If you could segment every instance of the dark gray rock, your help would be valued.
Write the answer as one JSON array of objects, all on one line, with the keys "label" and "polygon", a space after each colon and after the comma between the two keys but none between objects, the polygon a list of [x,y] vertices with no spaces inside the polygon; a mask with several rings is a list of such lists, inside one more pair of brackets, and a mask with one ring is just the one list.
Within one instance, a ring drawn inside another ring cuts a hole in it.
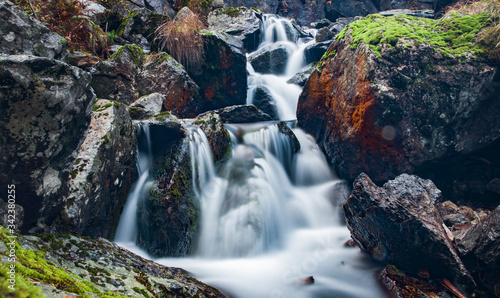
[{"label": "dark gray rock", "polygon": [[339,17],[345,17],[364,16],[378,12],[379,10],[373,3],[371,0],[354,1],[344,0],[333,0],[327,2],[325,6],[325,17],[334,23]]},{"label": "dark gray rock", "polygon": [[220,116],[215,112],[209,112],[203,114],[196,118],[193,124],[196,126],[200,127],[205,134],[209,142],[210,148],[214,158],[214,162],[221,162],[227,160],[231,155],[231,139],[229,133],[224,126]]},{"label": "dark gray rock", "polygon": [[279,120],[279,115],[278,108],[275,103],[273,98],[268,88],[264,86],[259,86],[254,89],[253,96],[253,100],[252,104],[254,105],[263,112],[267,114],[274,120]]},{"label": "dark gray rock", "polygon": [[91,77],[89,73],[56,60],[33,56],[17,55],[0,57],[0,154],[1,158],[0,183],[4,185],[16,184],[17,203],[23,207],[25,212],[25,220],[22,231],[26,232],[35,228],[38,220],[42,230],[50,226],[59,214],[62,207],[59,198],[67,193],[70,167],[74,161],[74,151],[80,147],[88,127],[95,95],[90,87]]},{"label": "dark gray rock", "polygon": [[308,46],[305,48],[304,53],[306,59],[306,63],[308,64],[314,62],[320,61],[325,52],[329,49],[328,48],[332,42],[332,40],[328,40],[323,42],[318,42]]},{"label": "dark gray rock", "polygon": [[164,119],[157,118],[149,124],[153,142],[154,165],[151,171],[154,181],[146,198],[142,200],[138,208],[138,229],[137,244],[148,252],[151,256],[158,257],[170,256],[175,257],[189,255],[198,230],[200,211],[199,202],[194,193],[188,133],[182,126],[181,122],[174,117],[169,116]]},{"label": "dark gray rock", "polygon": [[305,84],[311,73],[316,67],[316,66],[311,64],[309,67],[302,71],[296,74],[286,82],[290,84],[295,84],[301,86],[302,88]]},{"label": "dark gray rock", "polygon": [[286,46],[282,44],[272,44],[272,45],[264,47],[253,53],[248,57],[249,61],[256,72],[267,74],[275,74],[277,75],[285,73],[287,63],[290,53]]},{"label": "dark gray rock", "polygon": [[376,13],[384,16],[403,15],[409,15],[411,16],[425,18],[434,19],[435,15],[433,10],[421,10],[401,9],[395,9],[391,10],[383,11]]},{"label": "dark gray rock", "polygon": [[67,56],[66,49],[67,42],[64,38],[50,30],[37,20],[25,14],[20,8],[9,1],[4,0],[0,0],[0,36],[2,36],[2,41],[0,44],[0,53],[11,55],[32,55],[56,59],[65,61]]},{"label": "dark gray rock", "polygon": [[94,105],[90,127],[85,139],[81,146],[75,161],[71,169],[68,183],[69,189],[69,194],[63,198],[64,209],[53,227],[58,232],[68,232],[74,234],[112,239],[123,207],[126,202],[132,183],[136,178],[136,153],[137,147],[136,130],[131,121],[128,109],[125,105],[100,98]]},{"label": "dark gray rock", "polygon": [[266,114],[253,105],[236,105],[213,111],[219,115],[223,123],[250,123],[257,122],[268,121],[272,120],[270,116]]},{"label": "dark gray rock", "polygon": [[379,276],[382,284],[391,297],[449,297],[449,296],[445,289],[433,285],[423,278],[415,276],[409,276],[394,266],[390,265],[385,267],[380,273]]},{"label": "dark gray rock", "polygon": [[[9,188],[10,185],[5,185],[6,193],[5,197],[6,199],[5,201],[0,198],[0,225],[7,229],[16,233],[19,233],[23,224],[24,218],[24,208],[20,205],[11,202],[16,202],[16,197],[15,193],[16,191],[15,186]],[[9,191],[13,191],[10,194],[13,196],[9,196]],[[8,203],[10,199],[11,203]]]},{"label": "dark gray rock", "polygon": [[312,28],[316,29],[320,29],[325,27],[329,27],[332,23],[330,20],[326,19],[322,19],[311,23],[310,26]]},{"label": "dark gray rock", "polygon": [[254,10],[244,7],[239,7],[235,8],[218,9],[211,12],[208,17],[209,30],[223,32],[239,38],[243,43],[245,49],[248,53],[256,50],[261,40],[261,31],[262,15]]},{"label": "dark gray rock", "polygon": [[320,29],[319,29],[316,35],[315,39],[317,43],[328,41],[330,41],[331,42],[334,37],[334,33],[327,27],[325,27]]},{"label": "dark gray rock", "polygon": [[435,204],[441,193],[430,180],[425,180],[418,177],[405,174],[399,176],[394,180],[389,181],[382,187],[377,187],[364,172],[355,180],[352,194],[344,205],[344,210],[348,227],[355,242],[365,251],[372,254],[376,260],[385,260],[401,269],[416,273],[420,270],[426,270],[435,278],[448,278],[454,283],[465,287],[469,290],[474,289],[475,283],[470,274],[463,264],[449,239],[448,232],[440,216]]},{"label": "dark gray rock", "polygon": [[140,98],[132,104],[130,106],[130,115],[133,120],[140,120],[152,117],[160,113],[162,109],[164,102],[166,98],[166,95],[158,93],[153,93],[148,95],[147,95]]}]

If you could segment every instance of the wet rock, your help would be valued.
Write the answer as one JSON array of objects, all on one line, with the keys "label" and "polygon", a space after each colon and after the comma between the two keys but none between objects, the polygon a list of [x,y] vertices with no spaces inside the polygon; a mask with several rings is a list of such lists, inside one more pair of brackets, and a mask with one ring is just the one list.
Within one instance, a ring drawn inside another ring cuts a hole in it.
[{"label": "wet rock", "polygon": [[[147,197],[143,199],[138,209],[138,229],[137,244],[148,252],[151,256],[158,257],[168,256],[172,257],[185,256],[190,253],[198,230],[200,211],[199,202],[194,193],[189,142],[187,137],[188,132],[182,127],[182,123],[174,117],[169,116],[164,119],[160,119],[150,122],[150,129],[153,142],[154,166],[150,171],[154,180]],[[159,137],[157,142],[155,136]]]},{"label": "wet rock", "polygon": [[325,8],[325,16],[329,21],[335,22],[338,18],[343,17],[364,16],[375,13],[379,11],[373,2],[369,0],[364,0],[355,2],[347,0],[333,0],[326,3]]},{"label": "wet rock", "polygon": [[418,177],[405,174],[399,176],[394,180],[389,181],[382,187],[377,187],[366,174],[362,174],[355,180],[352,194],[343,206],[348,227],[355,242],[365,251],[372,254],[374,258],[381,261],[385,260],[401,269],[416,273],[420,270],[425,270],[429,272],[432,278],[448,278],[454,283],[465,287],[470,290],[474,287],[475,283],[470,274],[461,261],[448,236],[447,229],[440,216],[435,204],[441,193],[430,180],[425,180]]},{"label": "wet rock", "polygon": [[214,158],[214,162],[221,162],[227,160],[231,155],[231,139],[229,133],[224,126],[220,116],[215,112],[208,112],[196,118],[193,124],[201,128],[205,134],[209,142],[211,151]]},{"label": "wet rock", "polygon": [[378,12],[378,14],[385,16],[402,15],[409,15],[411,16],[425,18],[434,19],[435,15],[433,10],[421,10],[401,9],[392,9],[394,10],[390,10]]},{"label": "wet rock", "polygon": [[209,30],[224,32],[241,39],[247,52],[251,52],[257,49],[261,39],[261,29],[260,31],[262,15],[254,10],[244,7],[229,7],[231,8],[218,9],[211,12],[208,17]]},{"label": "wet rock", "polygon": [[165,101],[166,97],[164,94],[156,93],[151,94],[147,95],[140,98],[132,104],[130,106],[130,117],[134,120],[140,120],[152,117],[160,113],[162,109],[164,101]]},{"label": "wet rock", "polygon": [[0,53],[11,55],[31,55],[61,60],[65,61],[67,56],[66,49],[67,41],[59,35],[51,31],[41,23],[33,18],[25,14],[20,8],[9,1],[0,0],[0,36],[2,36],[2,41],[0,44]]},{"label": "wet rock", "polygon": [[314,65],[310,65],[309,67],[302,71],[296,74],[286,82],[290,84],[295,84],[300,86],[303,87],[312,72],[316,67]]},{"label": "wet rock", "polygon": [[[30,236],[18,236],[17,241],[23,246],[17,253],[24,254],[24,258],[19,258],[16,266],[28,272],[23,276],[32,287],[41,289],[41,293],[48,297],[80,296],[83,292],[88,296],[105,296],[111,293],[129,297],[138,297],[138,292],[151,296],[158,295],[165,297],[224,297],[218,290],[191,277],[184,269],[168,267],[143,258],[103,238],[95,240],[75,236],[46,234],[38,237]],[[6,238],[3,230],[0,235],[0,244],[4,243]],[[17,294],[28,294],[20,288],[16,287]],[[40,274],[36,271],[52,272],[49,274]],[[36,277],[37,283],[28,277]],[[6,257],[2,255],[2,261],[6,262]],[[44,257],[36,257],[40,255]]]},{"label": "wet rock", "polygon": [[466,231],[464,236],[457,239],[457,246],[459,251],[463,257],[464,262],[476,278],[480,282],[480,286],[491,293],[498,293],[500,289],[498,283],[500,276],[500,208],[499,206],[487,216],[484,216],[479,222]]},{"label": "wet rock", "polygon": [[315,39],[318,43],[330,40],[331,41],[334,37],[334,33],[327,27],[325,28],[323,28],[319,29],[316,35]]},{"label": "wet rock", "polygon": [[14,199],[10,201],[15,203],[15,187],[10,188],[6,185],[5,189],[8,191],[12,190],[13,197],[6,195],[6,201],[0,199],[0,225],[4,227],[17,233],[19,233],[23,224],[24,218],[24,209],[21,205],[9,203],[9,199]]},{"label": "wet rock", "polygon": [[399,270],[394,266],[386,266],[380,273],[381,283],[390,295],[392,297],[431,297],[435,298],[442,297],[449,297],[445,290],[429,283],[428,281],[418,277],[410,276]]},{"label": "wet rock", "polygon": [[315,281],[313,276],[310,276],[306,278],[300,282],[300,284],[305,285],[315,284],[314,283]]},{"label": "wet rock", "polygon": [[316,29],[320,29],[325,27],[329,27],[332,23],[330,20],[326,19],[322,19],[311,23],[310,26],[312,28]]},{"label": "wet rock", "polygon": [[223,123],[250,123],[257,122],[268,121],[272,120],[270,116],[266,114],[253,105],[235,105],[237,106],[232,106],[217,110],[213,111],[219,115]]},{"label": "wet rock", "polygon": [[246,103],[247,84],[246,65],[246,57],[242,51],[242,43],[235,38],[225,33],[204,31],[202,35],[204,46],[203,60],[202,60],[200,69],[188,70],[190,76],[200,88],[200,95],[203,102],[199,108],[199,113],[234,105]]},{"label": "wet rock", "polygon": [[264,86],[259,86],[255,88],[253,95],[253,105],[254,105],[263,112],[267,114],[274,120],[279,120],[279,115],[278,108],[275,103],[273,98],[268,88]]},{"label": "wet rock", "polygon": [[2,141],[0,147],[1,164],[0,181],[2,185],[16,184],[16,203],[24,207],[25,217],[23,232],[33,229],[39,220],[41,229],[45,229],[52,224],[59,213],[62,206],[56,204],[58,198],[67,193],[69,169],[74,161],[74,151],[78,149],[88,128],[95,95],[90,87],[91,77],[89,73],[56,60],[33,56],[18,55],[0,57],[0,137]]},{"label": "wet rock", "polygon": [[351,28],[342,39],[333,41],[327,53],[323,65],[312,73],[299,99],[297,112],[298,126],[314,136],[334,165],[340,177],[351,180],[364,171],[377,182],[387,181],[402,173],[416,173],[430,178],[449,195],[450,191],[444,188],[454,183],[441,183],[447,176],[442,174],[430,176],[430,172],[453,168],[451,175],[464,174],[463,170],[456,166],[458,161],[482,148],[492,145],[500,136],[500,119],[496,116],[500,111],[500,102],[496,100],[499,88],[497,83],[500,79],[497,69],[480,58],[475,60],[464,57],[446,57],[431,45],[405,46],[413,42],[410,38],[400,38],[395,47],[382,43],[381,58],[367,45],[362,42],[354,50],[349,47],[354,43]]},{"label": "wet rock", "polygon": [[136,100],[138,96],[135,89],[134,85],[145,55],[142,49],[134,45],[125,45],[118,50],[108,61],[104,61],[97,63],[92,71],[92,86],[98,98],[104,98],[118,101],[126,104],[130,104]]},{"label": "wet rock", "polygon": [[[300,143],[295,135],[291,129],[286,122],[282,121],[278,121],[276,125],[277,125],[279,132],[287,137],[289,141],[289,143],[291,147],[291,152],[295,154],[299,152],[301,147]],[[293,156],[290,156],[290,165],[292,160]]]},{"label": "wet rock", "polygon": [[275,74],[277,75],[282,74],[285,72],[290,53],[286,46],[282,44],[274,45],[267,46],[253,53],[248,57],[249,61],[256,72],[267,74]]},{"label": "wet rock", "polygon": [[328,49],[330,45],[332,42],[332,40],[328,40],[323,42],[318,42],[308,46],[305,48],[304,53],[306,59],[306,63],[308,64],[314,62],[320,61],[322,57]]},{"label": "wet rock", "polygon": [[161,53],[154,57],[152,61],[145,64],[142,69],[137,78],[137,89],[140,96],[144,96],[153,93],[158,93],[165,96],[162,109],[164,111],[168,111],[177,116],[184,118],[194,117],[205,110],[204,106],[207,103],[198,95],[199,91],[198,87],[188,74],[182,65],[166,53]]},{"label": "wet rock", "polygon": [[125,105],[103,99],[100,99],[94,105],[89,131],[79,151],[70,173],[68,184],[70,193],[63,199],[64,209],[53,227],[56,231],[95,237],[113,238],[114,230],[118,223],[119,217],[127,198],[132,183],[136,178],[136,152],[137,148],[136,131],[130,119],[128,109]]}]

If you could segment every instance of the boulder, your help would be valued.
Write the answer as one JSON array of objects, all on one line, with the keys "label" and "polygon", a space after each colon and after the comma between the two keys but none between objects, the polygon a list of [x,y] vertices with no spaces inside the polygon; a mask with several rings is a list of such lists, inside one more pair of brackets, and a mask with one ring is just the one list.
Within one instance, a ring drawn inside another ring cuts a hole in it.
[{"label": "boulder", "polygon": [[25,14],[20,8],[9,1],[0,0],[0,36],[2,36],[2,41],[0,44],[0,53],[11,55],[32,55],[65,61],[67,56],[66,49],[67,41],[59,35],[51,31],[45,26],[37,20]]},{"label": "boulder", "polygon": [[326,41],[330,41],[334,38],[334,34],[328,27],[324,27],[324,28],[319,29],[315,37],[316,42],[318,43]]},{"label": "boulder", "polygon": [[130,13],[125,17],[123,21],[116,30],[116,35],[131,43],[139,46],[145,50],[149,49],[149,45],[154,42],[156,29],[164,22],[168,19],[166,16],[155,13],[149,9],[143,8],[144,9],[137,10]]},{"label": "boulder", "polygon": [[308,46],[304,49],[304,54],[306,59],[306,63],[308,64],[314,62],[320,61],[322,57],[328,49],[333,40],[328,40],[321,42],[317,42]]},{"label": "boulder", "polygon": [[0,184],[5,185],[16,184],[16,203],[24,208],[26,218],[21,231],[26,232],[34,229],[38,220],[40,225],[36,230],[46,230],[58,216],[62,207],[58,198],[68,193],[68,179],[70,168],[74,161],[74,151],[80,147],[89,125],[92,106],[95,100],[95,95],[90,87],[91,77],[89,73],[53,59],[31,56],[17,55],[0,57],[0,137],[1,141],[0,150]]},{"label": "boulder", "polygon": [[166,98],[166,95],[158,93],[153,93],[148,95],[147,95],[140,98],[132,104],[130,106],[130,117],[134,120],[141,120],[152,117],[160,113],[162,109],[164,102]]},{"label": "boulder", "polygon": [[311,28],[318,29],[318,30],[325,27],[328,27],[333,23],[327,19],[322,19],[311,23],[310,26]]},{"label": "boulder", "polygon": [[314,65],[310,65],[309,67],[302,71],[296,74],[286,82],[290,84],[295,84],[300,86],[303,87],[308,79],[310,75],[315,68],[315,66]]},{"label": "boulder", "polygon": [[197,112],[203,112],[233,105],[242,104],[246,103],[247,87],[246,57],[243,53],[242,48],[242,43],[234,37],[224,33],[208,31],[202,32],[202,38],[204,45],[204,51],[200,69],[187,70],[190,76],[200,88],[200,94],[202,102]]},{"label": "boulder", "polygon": [[104,99],[99,99],[94,105],[89,130],[71,169],[68,183],[69,193],[63,200],[64,209],[53,227],[57,232],[69,232],[73,234],[84,235],[95,238],[100,237],[113,238],[114,231],[118,223],[119,217],[127,198],[132,183],[136,178],[136,153],[137,147],[136,130],[131,121],[127,106]]},{"label": "boulder", "polygon": [[421,270],[428,271],[432,278],[445,278],[470,290],[474,288],[475,282],[457,254],[449,237],[447,229],[440,216],[435,204],[441,193],[431,181],[404,174],[386,183],[381,187],[376,186],[364,172],[355,180],[352,193],[348,200],[343,207],[348,228],[354,241],[366,252],[370,253],[376,260],[388,262],[404,270],[415,273]]},{"label": "boulder", "polygon": [[335,22],[338,18],[343,17],[366,16],[375,13],[379,11],[374,3],[370,0],[364,0],[355,2],[347,0],[334,0],[326,2],[325,7],[325,16],[329,21]]},{"label": "boulder", "polygon": [[[14,291],[9,290],[10,296],[49,297],[75,297],[83,295],[98,297],[111,296],[133,297],[162,295],[162,297],[225,297],[218,290],[193,278],[183,269],[165,266],[139,256],[103,238],[95,240],[64,234],[44,234],[36,236],[17,236],[15,240],[18,257],[16,263],[16,270],[23,271],[22,284],[18,280]],[[8,263],[7,259],[2,248],[10,242],[9,236],[3,228],[0,232],[0,246],[2,262]],[[39,272],[50,272],[50,274],[43,274]]]},{"label": "boulder", "polygon": [[259,86],[254,89],[253,94],[253,100],[252,104],[262,111],[270,116],[272,120],[279,120],[279,115],[278,108],[275,103],[273,98],[268,88],[264,86]]},{"label": "boulder", "polygon": [[214,162],[222,162],[228,159],[231,155],[231,138],[229,133],[224,126],[220,116],[215,112],[209,112],[203,114],[196,118],[193,124],[201,128],[201,129],[205,134],[209,142],[210,148],[214,158]]},{"label": "boulder", "polygon": [[[354,40],[368,23],[381,32],[400,29],[407,24],[408,17],[401,16],[387,17],[373,15],[365,19],[350,24],[348,29],[342,37],[332,43],[318,67],[310,76],[299,99],[297,112],[298,126],[315,136],[320,146],[333,163],[340,177],[351,180],[364,171],[377,182],[393,178],[401,173],[418,173],[424,170],[431,172],[437,169],[452,168],[454,164],[465,156],[493,144],[500,136],[500,102],[497,95],[500,91],[498,69],[478,54],[480,47],[472,42],[471,48],[455,52],[445,43],[440,47],[423,42],[417,48],[414,37],[404,36],[392,39],[389,33],[377,35],[366,31],[358,43]],[[443,20],[429,20],[415,27],[439,40],[444,38],[441,30],[452,28],[459,30],[454,24],[479,16],[465,16],[451,15]],[[488,23],[477,22],[476,31]]]},{"label": "boulder", "polygon": [[183,118],[192,118],[205,110],[206,101],[199,96],[199,88],[195,82],[190,77],[182,65],[166,53],[160,53],[142,67],[142,69],[137,78],[137,82],[136,87],[140,96],[144,96],[153,93],[158,93],[165,96],[162,109],[164,111],[169,111],[173,114]]},{"label": "boulder", "polygon": [[223,32],[236,37],[241,40],[246,51],[249,52],[256,50],[261,40],[261,31],[262,15],[254,10],[244,7],[230,7],[228,8],[215,10],[210,13],[207,21],[209,26],[209,30]]},{"label": "boulder", "polygon": [[97,63],[92,71],[92,86],[98,98],[104,98],[118,101],[126,104],[130,104],[136,100],[138,95],[135,89],[135,82],[141,67],[144,62],[145,53],[142,49],[135,45],[128,44],[121,47],[117,52],[112,55],[108,61],[104,61]]},{"label": "boulder", "polygon": [[249,55],[248,59],[255,71],[259,73],[268,74],[272,74],[279,75],[285,72],[290,52],[284,44],[273,44],[268,46],[264,47],[253,53]]},{"label": "boulder", "polygon": [[270,116],[266,114],[253,105],[236,105],[213,111],[219,115],[223,123],[252,123],[257,122],[268,121],[272,120]]},{"label": "boulder", "polygon": [[200,211],[199,202],[195,195],[193,185],[189,139],[187,136],[189,132],[182,127],[182,123],[174,117],[168,115],[164,120],[156,116],[158,120],[150,122],[149,126],[153,142],[154,165],[150,171],[154,180],[148,195],[139,203],[137,216],[138,220],[138,226],[137,245],[146,250],[150,256],[163,257],[167,256],[174,257],[185,256],[190,253],[198,231]]}]

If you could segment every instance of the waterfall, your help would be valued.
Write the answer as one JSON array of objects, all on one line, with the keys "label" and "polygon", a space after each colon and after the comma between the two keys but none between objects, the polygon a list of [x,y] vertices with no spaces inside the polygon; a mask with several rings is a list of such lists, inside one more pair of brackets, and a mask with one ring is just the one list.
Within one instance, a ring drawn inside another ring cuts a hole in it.
[{"label": "waterfall", "polygon": [[[187,126],[194,190],[201,206],[200,229],[193,255],[186,258],[165,258],[154,260],[162,264],[186,269],[199,279],[222,290],[233,297],[385,297],[374,277],[378,267],[370,263],[358,248],[348,248],[343,245],[351,236],[342,222],[339,205],[347,198],[348,190],[345,182],[338,179],[314,139],[298,128],[284,131],[280,128],[281,123],[271,122],[244,124],[225,124],[231,136],[232,156],[216,168],[208,140],[202,130],[193,126]],[[299,86],[286,83],[291,77],[305,67],[304,48],[314,41],[299,37],[290,21],[271,15],[264,15],[262,27],[264,34],[259,50],[280,42],[290,53],[284,75],[258,74],[248,62],[248,90],[247,103],[252,103],[255,90],[260,87],[266,88],[277,107],[280,120],[295,120],[297,101],[301,91]],[[146,141],[147,127],[141,127],[139,134],[140,141],[138,163],[140,178],[133,187],[118,229],[116,240],[120,242],[135,240],[135,208],[148,182],[148,170],[152,160],[143,160],[150,147],[150,140]],[[309,276],[314,276],[314,284],[305,285],[301,282]],[[147,257],[143,251],[127,247]]]},{"label": "waterfall", "polygon": [[136,212],[139,201],[146,195],[152,182],[150,179],[149,171],[153,164],[153,160],[151,136],[149,126],[145,124],[139,124],[137,137],[138,141],[137,156],[137,166],[139,178],[132,186],[119,222],[115,236],[115,242],[122,243],[129,245],[135,243],[137,235],[137,212]]}]

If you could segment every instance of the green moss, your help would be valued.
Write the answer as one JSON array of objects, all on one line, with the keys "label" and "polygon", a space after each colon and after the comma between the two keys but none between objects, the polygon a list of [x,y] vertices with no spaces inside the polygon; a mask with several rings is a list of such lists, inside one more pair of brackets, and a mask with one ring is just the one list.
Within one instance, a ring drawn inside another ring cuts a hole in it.
[{"label": "green moss", "polygon": [[110,142],[109,136],[107,134],[105,135],[101,138],[103,141],[102,145],[103,144],[106,144]]},{"label": "green moss", "polygon": [[149,292],[144,289],[138,288],[139,287],[134,287],[133,290],[137,293],[147,298],[149,298],[150,297],[148,293]]},{"label": "green moss", "polygon": [[322,57],[321,60],[325,60],[332,57],[336,55],[336,50],[330,51],[331,50],[327,50]]},{"label": "green moss", "polygon": [[161,112],[161,113],[154,116],[154,119],[159,121],[163,121],[172,116],[172,114],[168,111],[163,111],[165,112]]},{"label": "green moss", "polygon": [[112,101],[114,106],[118,108],[121,106],[121,103],[118,102],[113,100],[114,101]]},{"label": "green moss", "polygon": [[46,48],[41,42],[38,42],[33,45],[33,50],[34,54],[38,56],[42,56],[46,53],[47,49]]},{"label": "green moss", "polygon": [[117,61],[124,51],[127,50],[131,53],[131,57],[135,66],[140,67],[142,64],[144,60],[145,55],[146,55],[140,46],[128,44],[119,48],[118,51],[113,54],[110,58],[111,61]]},{"label": "green moss", "polygon": [[231,17],[238,17],[242,9],[243,8],[237,7],[229,7],[222,10],[222,13],[227,15]]},{"label": "green moss", "polygon": [[[388,17],[374,14],[348,25],[336,38],[338,40],[345,39],[347,31],[352,37],[351,49],[356,49],[361,41],[368,45],[374,46],[374,50],[377,55],[380,55],[380,47],[375,48],[381,44],[385,44],[395,47],[401,39],[409,40],[415,45],[426,44],[430,45],[439,51],[442,55],[451,57],[460,56],[465,52],[479,55],[483,53],[482,48],[474,43],[477,35],[482,29],[492,23],[491,16],[485,13],[481,13],[472,15],[461,15],[453,13],[439,20],[434,20],[403,15]],[[407,44],[406,48],[410,48]]]}]

